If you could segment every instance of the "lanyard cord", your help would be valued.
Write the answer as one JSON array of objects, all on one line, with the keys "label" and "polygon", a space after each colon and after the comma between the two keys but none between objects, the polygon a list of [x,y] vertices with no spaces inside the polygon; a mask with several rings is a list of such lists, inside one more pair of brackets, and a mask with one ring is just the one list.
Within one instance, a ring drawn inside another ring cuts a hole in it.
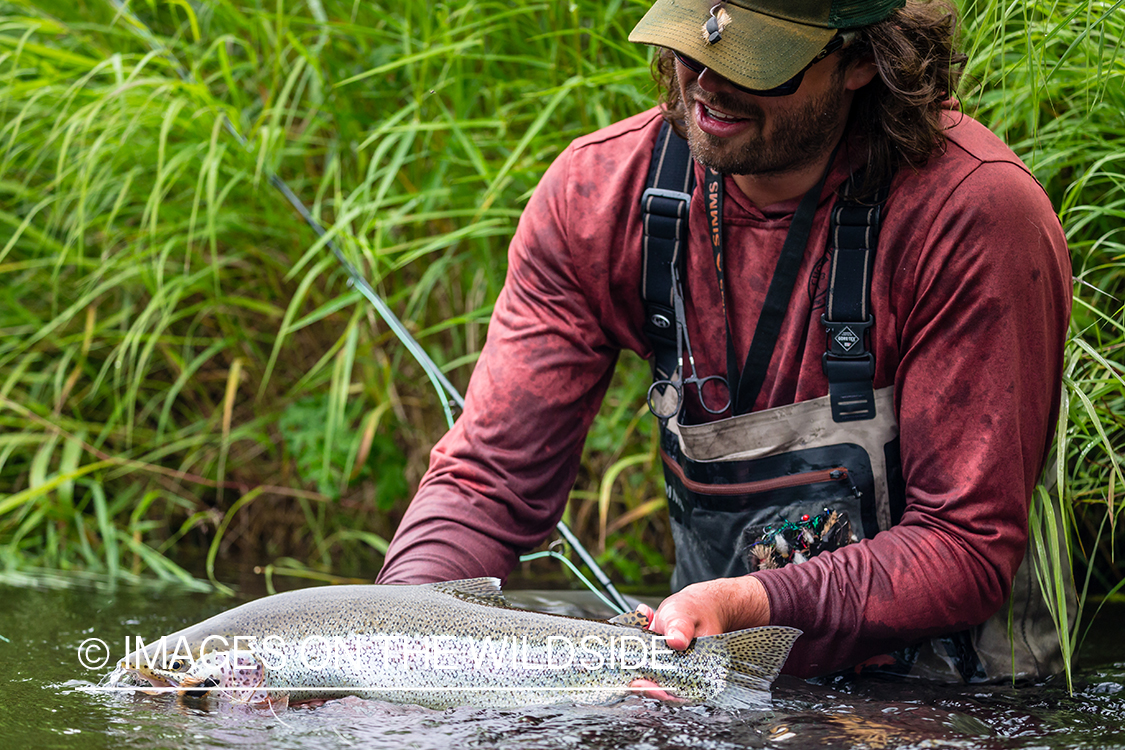
[{"label": "lanyard cord", "polygon": [[822,190],[836,156],[837,144],[820,179],[803,197],[793,218],[776,265],[741,374],[737,369],[737,359],[727,310],[722,238],[723,177],[711,169],[707,169],[705,185],[710,237],[726,329],[727,382],[731,385],[732,416],[751,412],[763,385],[805,252]]},{"label": "lanyard cord", "polygon": [[709,236],[713,254],[715,270],[719,289],[726,335],[726,367],[727,371],[726,382],[728,386],[729,406],[732,410],[732,415],[739,413],[737,409],[736,388],[739,384],[738,377],[738,367],[727,309],[724,266],[722,221],[724,200],[723,176],[708,166],[705,178],[705,203],[707,210]]}]

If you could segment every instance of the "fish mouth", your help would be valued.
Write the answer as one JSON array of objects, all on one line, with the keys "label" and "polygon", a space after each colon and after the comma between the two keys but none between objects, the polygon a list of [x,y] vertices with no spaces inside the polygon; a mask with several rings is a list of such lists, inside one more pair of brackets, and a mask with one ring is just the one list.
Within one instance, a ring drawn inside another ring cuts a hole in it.
[{"label": "fish mouth", "polygon": [[[148,681],[151,687],[158,688],[168,688],[177,687],[169,682],[158,678],[138,673],[138,676]],[[140,687],[139,691],[149,695],[159,695],[163,691],[157,690],[150,690]]]},{"label": "fish mouth", "polygon": [[201,698],[209,694],[211,688],[220,687],[219,681],[210,677],[205,678],[192,676],[188,676],[184,678],[179,686],[181,689],[181,694],[192,697]]},{"label": "fish mouth", "polygon": [[[168,681],[150,673],[143,668],[126,667],[118,665],[127,673],[148,682],[150,687],[157,688],[172,688],[178,686]],[[151,690],[147,690],[142,686],[138,686],[138,691],[151,695],[157,695],[161,691]]]}]

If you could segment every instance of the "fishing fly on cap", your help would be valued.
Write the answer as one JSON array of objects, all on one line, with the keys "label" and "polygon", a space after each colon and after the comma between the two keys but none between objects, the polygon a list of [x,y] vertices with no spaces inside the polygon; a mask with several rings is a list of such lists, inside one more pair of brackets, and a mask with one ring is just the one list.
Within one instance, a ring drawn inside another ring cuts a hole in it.
[{"label": "fishing fly on cap", "polygon": [[721,40],[721,33],[731,21],[731,16],[720,2],[710,9],[710,16],[703,26],[702,34],[706,44],[714,44]]}]

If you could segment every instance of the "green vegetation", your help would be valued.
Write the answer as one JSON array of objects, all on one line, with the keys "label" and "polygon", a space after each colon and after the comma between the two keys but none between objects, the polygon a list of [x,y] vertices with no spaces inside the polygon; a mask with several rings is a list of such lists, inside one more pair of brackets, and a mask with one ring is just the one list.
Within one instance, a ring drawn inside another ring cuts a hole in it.
[{"label": "green vegetation", "polygon": [[[981,82],[981,93],[967,93],[966,102],[977,106],[976,115],[1012,146],[1046,187],[1066,229],[1076,280],[1071,331],[1066,352],[1063,401],[1057,438],[1058,471],[1055,477],[1063,501],[1061,513],[1040,493],[1031,515],[1033,553],[1046,590],[1052,593],[1057,627],[1069,619],[1063,596],[1064,558],[1072,556],[1080,595],[1080,608],[1069,613],[1070,627],[1058,627],[1068,660],[1090,620],[1085,608],[1089,592],[1116,593],[1125,583],[1115,552],[1125,535],[1114,521],[1125,505],[1120,498],[1125,485],[1125,357],[1125,222],[1125,155],[1120,146],[1125,129],[1125,58],[1120,47],[1125,40],[1125,1],[1112,3],[1030,3],[1005,6],[992,2],[969,3],[965,16],[971,61],[970,74]],[[1073,544],[1060,546],[1055,542],[1060,532]]]},{"label": "green vegetation", "polygon": [[[0,566],[188,580],[227,558],[268,567],[270,574],[371,577],[446,419],[423,373],[355,289],[323,243],[270,184],[272,173],[283,178],[463,391],[503,278],[506,247],[525,200],[552,158],[573,138],[654,103],[646,49],[627,43],[626,34],[648,5],[641,0],[555,2],[363,3],[320,0],[134,1],[133,8],[152,38],[106,0],[0,0],[0,496]],[[1112,520],[1123,506],[1125,241],[1124,58],[1124,3],[966,1],[966,46],[974,59],[961,101],[1019,152],[1047,188],[1065,223],[1078,279],[1058,447],[1065,512],[1056,518],[1040,506],[1037,529],[1065,522],[1079,580],[1092,592],[1112,590],[1123,578],[1113,551],[1124,533]],[[648,366],[625,356],[589,441],[567,519],[619,579],[634,584],[665,578],[672,555],[655,457],[654,423],[643,415]]]},{"label": "green vegetation", "polygon": [[[183,576],[184,550],[199,549],[256,563],[292,556],[281,568],[370,576],[446,421],[420,370],[354,289],[324,246],[269,183],[271,172],[281,176],[410,326],[423,346],[463,391],[503,277],[506,246],[527,196],[550,160],[572,138],[649,105],[652,95],[644,52],[624,40],[641,6],[616,4],[562,11],[554,4],[463,3],[446,6],[408,5],[391,13],[372,4],[314,2],[253,8],[227,2],[134,4],[152,39],[106,2],[0,2],[0,206],[0,263],[5,281],[1,305],[0,476],[11,491],[0,503],[2,565]],[[609,404],[629,402],[602,423],[593,443],[629,445],[622,430],[638,410],[643,388],[621,386]],[[615,459],[612,449],[590,458],[589,477],[600,477]],[[621,482],[643,483],[644,501],[657,494],[653,480],[631,472]],[[593,524],[596,494],[578,512]],[[649,553],[646,566],[667,567],[663,555]],[[636,380],[644,367],[635,361],[623,381]],[[248,145],[225,131],[226,118]]]}]

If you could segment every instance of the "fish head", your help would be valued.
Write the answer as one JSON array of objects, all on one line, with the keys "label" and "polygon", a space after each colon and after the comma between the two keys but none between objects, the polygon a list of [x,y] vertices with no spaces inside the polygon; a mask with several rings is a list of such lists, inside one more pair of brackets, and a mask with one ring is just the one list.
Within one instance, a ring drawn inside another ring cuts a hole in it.
[{"label": "fish head", "polygon": [[262,703],[268,700],[268,695],[262,688],[265,681],[265,664],[249,650],[212,651],[200,657],[180,679],[177,684],[181,689],[181,693],[197,697],[202,697],[217,689],[224,697],[235,703]]},{"label": "fish head", "polygon": [[186,672],[176,674],[176,685],[191,695],[202,696],[210,689],[218,687],[229,687],[229,677],[231,673],[230,661],[237,658],[230,652],[212,652],[201,656],[195,660]]},{"label": "fish head", "polygon": [[146,680],[154,687],[165,688],[178,686],[201,656],[212,651],[226,651],[233,638],[226,633],[210,626],[209,621],[146,643],[138,637],[136,641],[138,647],[118,662],[116,673],[131,675],[140,680]]},{"label": "fish head", "polygon": [[141,680],[146,680],[151,686],[161,688],[178,687],[193,668],[200,657],[211,648],[224,642],[222,638],[209,638],[185,631],[181,631],[146,644],[142,642],[138,648],[118,662],[118,672],[130,674]]},{"label": "fish head", "polygon": [[190,655],[158,654],[151,659],[139,658],[140,652],[136,652],[118,662],[118,669],[147,681],[152,687],[161,688],[178,687],[189,674],[194,662]]},{"label": "fish head", "polygon": [[123,668],[135,675],[146,680],[154,687],[177,688],[179,693],[195,697],[203,697],[215,689],[224,692],[230,692],[236,701],[247,702],[253,697],[257,697],[256,689],[263,685],[265,677],[265,666],[252,652],[244,650],[212,651],[197,657],[170,656],[162,661],[151,665],[143,661],[139,664],[133,663]]}]

